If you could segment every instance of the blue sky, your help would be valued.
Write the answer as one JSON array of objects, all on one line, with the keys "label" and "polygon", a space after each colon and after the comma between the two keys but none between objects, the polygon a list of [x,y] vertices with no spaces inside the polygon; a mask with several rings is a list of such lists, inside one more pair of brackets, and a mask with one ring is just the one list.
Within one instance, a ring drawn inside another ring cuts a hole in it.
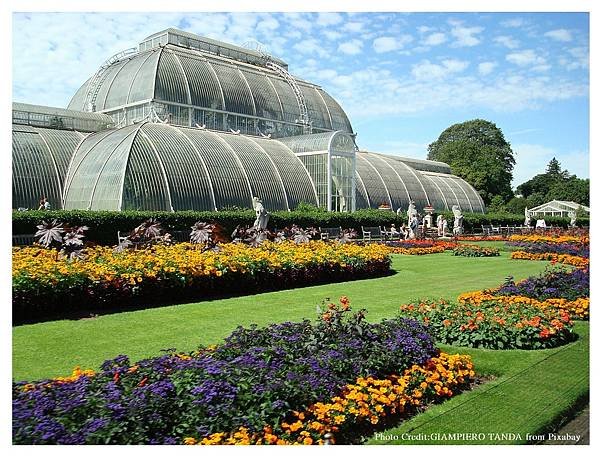
[{"label": "blue sky", "polygon": [[427,146],[450,124],[477,118],[489,119],[500,127],[511,144],[516,158],[513,187],[543,171],[550,158],[556,157],[566,169],[580,177],[589,177],[589,16],[585,13],[174,13],[35,13],[13,14],[13,99],[17,101],[64,107],[81,84],[112,54],[137,44],[147,35],[168,27],[177,27],[191,32],[241,45],[250,40],[256,40],[266,45],[270,52],[288,62],[292,74],[320,85],[339,101],[350,117],[361,149],[421,158],[425,158]]}]

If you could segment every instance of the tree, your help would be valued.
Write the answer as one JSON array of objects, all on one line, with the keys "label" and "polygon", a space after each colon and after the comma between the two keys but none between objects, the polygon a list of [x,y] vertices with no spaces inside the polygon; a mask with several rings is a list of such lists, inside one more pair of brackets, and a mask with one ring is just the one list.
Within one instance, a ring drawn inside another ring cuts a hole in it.
[{"label": "tree", "polygon": [[455,174],[469,182],[481,195],[486,205],[491,203],[494,196],[498,195],[504,203],[514,196],[511,187],[512,176],[515,160],[510,145],[505,139],[502,132],[494,123],[481,119],[477,119],[453,125],[443,131],[437,140],[428,146],[428,159],[440,161],[449,164]]},{"label": "tree", "polygon": [[560,163],[554,158],[548,164],[545,174],[538,174],[528,181],[523,183],[517,187],[517,192],[536,206],[552,200],[573,201],[580,204],[589,205],[590,195],[589,196],[590,188],[589,179],[579,179],[576,175],[572,175],[566,170],[562,170]]}]

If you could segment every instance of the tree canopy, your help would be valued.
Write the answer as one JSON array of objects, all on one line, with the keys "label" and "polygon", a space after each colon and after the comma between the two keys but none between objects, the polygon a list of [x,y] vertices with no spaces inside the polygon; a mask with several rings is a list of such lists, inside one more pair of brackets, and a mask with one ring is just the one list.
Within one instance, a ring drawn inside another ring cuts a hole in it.
[{"label": "tree canopy", "polygon": [[495,196],[499,196],[504,203],[514,195],[511,188],[512,174],[515,163],[513,152],[510,145],[506,140],[502,132],[494,123],[480,119],[476,119],[450,126],[440,134],[439,138],[428,146],[428,159],[447,163],[452,169],[453,173],[466,180],[480,193],[486,205],[491,203]]},{"label": "tree canopy", "polygon": [[532,206],[535,206],[552,200],[573,201],[580,204],[589,205],[590,193],[589,179],[579,179],[576,175],[572,175],[566,170],[562,170],[560,163],[554,157],[548,164],[545,173],[537,175],[517,187],[517,193],[530,201]]}]

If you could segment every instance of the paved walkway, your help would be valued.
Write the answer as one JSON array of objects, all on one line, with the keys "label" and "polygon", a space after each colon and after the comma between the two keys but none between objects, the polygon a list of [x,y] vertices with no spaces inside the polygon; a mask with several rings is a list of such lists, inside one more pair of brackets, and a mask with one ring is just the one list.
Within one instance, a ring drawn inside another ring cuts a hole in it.
[{"label": "paved walkway", "polygon": [[[545,445],[589,445],[589,403],[578,415],[555,432],[547,436],[547,438],[544,442]],[[576,443],[574,439],[577,435],[581,438]],[[564,440],[559,440],[557,439],[564,438]]]}]

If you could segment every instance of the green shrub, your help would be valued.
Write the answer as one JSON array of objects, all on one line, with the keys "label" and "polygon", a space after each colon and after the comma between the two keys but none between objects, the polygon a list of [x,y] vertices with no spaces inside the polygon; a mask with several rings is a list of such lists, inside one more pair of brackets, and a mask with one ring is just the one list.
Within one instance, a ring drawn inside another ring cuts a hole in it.
[{"label": "green shrub", "polygon": [[[152,211],[95,211],[73,210],[56,210],[54,211],[29,211],[23,212],[13,211],[12,224],[13,234],[31,234],[36,231],[36,227],[43,220],[55,219],[71,226],[88,226],[87,238],[99,244],[112,245],[117,243],[117,230],[125,234],[151,217],[158,219],[167,231],[190,231],[193,224],[198,221],[220,224],[226,234],[231,234],[237,225],[252,225],[255,219],[254,210],[237,210],[213,212],[187,211],[170,212]],[[400,226],[407,221],[404,213],[399,217],[395,212],[372,209],[363,209],[350,213],[328,212],[304,205],[299,211],[276,211],[271,213],[269,228],[282,228],[295,224],[302,227],[341,227],[345,229],[352,228],[361,235],[361,226],[388,226],[392,224]],[[481,225],[522,225],[524,217],[504,213],[496,214],[486,214],[464,213],[464,228],[467,233],[481,230]],[[569,223],[569,218],[549,217],[546,220],[547,225],[567,227]],[[577,219],[578,226],[589,226],[589,219]],[[453,219],[452,212],[442,212],[451,224]]]}]

